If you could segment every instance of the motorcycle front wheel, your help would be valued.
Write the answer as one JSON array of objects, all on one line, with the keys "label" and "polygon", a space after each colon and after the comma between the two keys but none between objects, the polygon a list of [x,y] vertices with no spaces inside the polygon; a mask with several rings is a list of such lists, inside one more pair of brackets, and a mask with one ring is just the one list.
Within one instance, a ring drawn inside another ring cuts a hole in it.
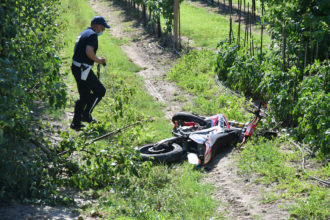
[{"label": "motorcycle front wheel", "polygon": [[166,143],[158,144],[152,143],[154,144],[149,144],[145,145],[140,148],[140,154],[143,160],[150,160],[156,162],[158,162],[171,163],[180,161],[183,157],[184,152],[182,147],[178,144],[174,143]]}]

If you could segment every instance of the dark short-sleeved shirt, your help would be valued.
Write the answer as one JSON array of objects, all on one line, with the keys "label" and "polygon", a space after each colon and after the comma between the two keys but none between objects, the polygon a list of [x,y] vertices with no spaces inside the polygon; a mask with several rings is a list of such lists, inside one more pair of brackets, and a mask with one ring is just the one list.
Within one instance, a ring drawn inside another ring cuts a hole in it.
[{"label": "dark short-sleeved shirt", "polygon": [[87,57],[86,53],[86,49],[87,45],[93,46],[95,55],[98,48],[98,42],[97,33],[95,32],[89,27],[80,34],[77,39],[75,44],[74,51],[73,60],[74,60],[81,63],[85,63],[91,65],[95,64],[94,63],[94,61]]}]

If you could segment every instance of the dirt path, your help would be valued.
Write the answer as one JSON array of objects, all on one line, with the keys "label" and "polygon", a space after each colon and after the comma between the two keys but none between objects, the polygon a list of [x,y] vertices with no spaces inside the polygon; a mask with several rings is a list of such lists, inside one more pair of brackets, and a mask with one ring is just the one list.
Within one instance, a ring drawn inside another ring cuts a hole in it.
[{"label": "dirt path", "polygon": [[105,17],[109,22],[111,27],[110,34],[117,38],[129,39],[129,43],[122,46],[122,50],[126,53],[130,60],[142,68],[143,69],[137,73],[144,78],[146,90],[155,98],[155,100],[165,105],[164,112],[166,118],[170,119],[175,112],[181,111],[181,107],[183,104],[173,98],[175,93],[180,96],[183,96],[185,100],[191,100],[190,96],[179,88],[174,84],[164,80],[167,72],[172,66],[177,58],[174,54],[161,46],[155,37],[147,33],[141,24],[132,19],[129,13],[123,10],[122,6],[118,2],[110,1],[105,2],[98,0],[91,0],[90,3],[93,9],[99,14]]},{"label": "dirt path", "polygon": [[235,157],[238,155],[238,151],[234,150],[231,148],[226,150],[217,156],[206,169],[208,173],[204,181],[211,184],[216,187],[216,191],[213,197],[221,202],[221,204],[218,210],[225,217],[229,219],[269,219],[273,220],[282,219],[287,219],[289,215],[287,211],[280,208],[280,205],[285,205],[278,202],[268,203],[262,203],[263,197],[268,193],[270,193],[270,189],[265,186],[254,183],[254,178],[242,176],[238,174],[238,169],[236,165]]}]

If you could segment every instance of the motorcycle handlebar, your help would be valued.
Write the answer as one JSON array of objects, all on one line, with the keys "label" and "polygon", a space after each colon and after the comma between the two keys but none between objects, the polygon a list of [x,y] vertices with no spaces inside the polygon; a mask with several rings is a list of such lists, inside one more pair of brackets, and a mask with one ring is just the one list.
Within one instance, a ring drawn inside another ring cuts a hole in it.
[{"label": "motorcycle handlebar", "polygon": [[177,136],[187,137],[193,132],[187,132],[183,131],[180,129],[179,129],[175,131],[173,129],[172,133]]},{"label": "motorcycle handlebar", "polygon": [[[263,117],[265,113],[267,108],[267,104],[264,102],[260,102],[258,108],[255,112],[250,112],[253,113],[256,117],[261,118]],[[264,109],[265,110],[261,113],[263,114],[260,114],[262,105],[263,105]]]}]

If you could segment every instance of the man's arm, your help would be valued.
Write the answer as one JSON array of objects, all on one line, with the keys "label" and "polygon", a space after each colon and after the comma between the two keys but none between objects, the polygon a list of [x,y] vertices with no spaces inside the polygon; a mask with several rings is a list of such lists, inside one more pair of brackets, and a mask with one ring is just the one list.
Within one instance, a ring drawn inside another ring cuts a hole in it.
[{"label": "man's arm", "polygon": [[97,57],[94,52],[94,48],[93,46],[87,45],[86,47],[86,51],[85,51],[88,58],[89,58],[95,62],[101,64],[102,64],[106,63],[106,61],[104,57]]}]

